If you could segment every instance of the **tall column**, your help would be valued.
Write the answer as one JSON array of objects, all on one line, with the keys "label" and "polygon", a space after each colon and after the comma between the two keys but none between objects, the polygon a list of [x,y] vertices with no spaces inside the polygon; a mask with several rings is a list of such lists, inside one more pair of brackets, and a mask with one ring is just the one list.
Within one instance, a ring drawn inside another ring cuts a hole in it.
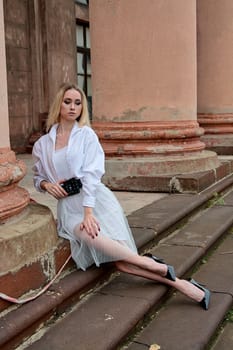
[{"label": "tall column", "polygon": [[197,122],[196,103],[196,1],[181,0],[177,1],[169,0],[144,1],[136,0],[112,1],[101,0],[90,2],[91,45],[92,49],[93,125],[99,136],[107,156],[105,182],[113,188],[121,189],[127,181],[128,189],[136,189],[134,184],[135,178],[139,190],[143,190],[145,177],[172,174],[189,173],[212,169],[218,166],[218,161],[215,153],[204,151],[205,145],[200,140],[203,130]]},{"label": "tall column", "polygon": [[32,93],[33,97],[32,112],[32,119],[33,129],[37,131],[32,133],[29,140],[28,151],[31,151],[34,143],[44,132],[50,105],[60,85],[64,82],[77,82],[76,26],[75,17],[75,2],[72,0],[34,0],[28,2],[29,15],[30,39],[32,70]]},{"label": "tall column", "polygon": [[21,212],[27,205],[29,201],[29,193],[25,190],[17,186],[18,182],[22,179],[26,172],[26,168],[23,162],[17,160],[14,152],[10,149],[9,132],[8,106],[7,95],[6,61],[5,48],[4,22],[3,11],[3,1],[0,1],[0,64],[1,68],[0,75],[0,223],[1,223],[10,217]]},{"label": "tall column", "polygon": [[206,147],[215,151],[220,154],[232,154],[233,150],[233,90],[232,86],[233,76],[233,48],[232,44],[233,40],[233,4],[232,0],[197,0],[197,7],[198,39],[197,59],[198,65],[198,120],[200,124],[205,130],[205,134],[201,139],[206,143]]},{"label": "tall column", "polygon": [[75,10],[75,2],[72,0],[39,0],[40,6],[40,16],[42,36],[44,62],[43,69],[44,81],[46,82],[47,96],[44,96],[47,104],[47,111],[55,95],[55,94],[62,82],[69,82],[67,81],[76,82],[77,80],[77,63],[76,59],[77,55],[76,50],[76,33]]},{"label": "tall column", "polygon": [[70,81],[74,83],[77,79],[76,44],[75,2],[72,0],[34,0],[29,2],[30,39],[32,67],[32,86],[33,96],[36,96],[33,103],[33,110],[34,128],[38,130],[39,126],[38,115],[44,120],[47,116],[51,102],[58,88],[62,82]]}]

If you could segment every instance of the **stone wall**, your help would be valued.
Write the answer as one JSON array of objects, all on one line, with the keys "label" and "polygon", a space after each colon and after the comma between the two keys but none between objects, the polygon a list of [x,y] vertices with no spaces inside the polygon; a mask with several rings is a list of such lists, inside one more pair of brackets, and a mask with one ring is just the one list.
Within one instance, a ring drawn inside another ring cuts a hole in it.
[{"label": "stone wall", "polygon": [[6,49],[7,71],[8,91],[10,136],[12,149],[23,150],[27,142],[30,133],[32,129],[31,120],[32,103],[31,84],[30,44],[28,18],[28,0],[23,0],[19,1],[15,0],[4,0],[4,13],[5,31]]},{"label": "stone wall", "polygon": [[76,67],[76,41],[75,4],[73,0],[3,0],[4,6],[4,16],[7,70],[10,133],[11,147],[15,152],[24,152],[27,148],[30,136],[37,131],[41,131],[44,119],[48,112],[50,104],[58,88],[63,81],[70,81],[75,82],[77,78]]}]

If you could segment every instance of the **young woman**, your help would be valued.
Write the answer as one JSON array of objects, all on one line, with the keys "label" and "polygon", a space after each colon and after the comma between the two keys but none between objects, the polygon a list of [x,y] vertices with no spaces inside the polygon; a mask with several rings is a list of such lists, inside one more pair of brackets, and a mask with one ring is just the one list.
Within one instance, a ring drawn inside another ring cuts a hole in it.
[{"label": "young woman", "polygon": [[[82,90],[73,84],[63,84],[59,90],[51,107],[47,122],[47,134],[41,137],[35,144],[33,149],[34,165],[34,184],[37,190],[47,192],[58,200],[57,210],[58,224],[58,234],[70,241],[72,256],[78,267],[84,270],[94,263],[98,266],[102,263],[114,261],[118,270],[143,277],[169,285],[201,304],[204,309],[208,309],[210,297],[210,292],[193,280],[189,281],[180,279],[175,276],[174,268],[154,256],[148,254],[140,256],[137,251],[129,226],[119,203],[112,192],[101,183],[101,178],[104,173],[104,153],[96,135],[90,126],[86,97]],[[63,182],[72,178],[80,179],[82,183],[76,182],[80,188],[80,193],[69,195],[64,188]]]}]

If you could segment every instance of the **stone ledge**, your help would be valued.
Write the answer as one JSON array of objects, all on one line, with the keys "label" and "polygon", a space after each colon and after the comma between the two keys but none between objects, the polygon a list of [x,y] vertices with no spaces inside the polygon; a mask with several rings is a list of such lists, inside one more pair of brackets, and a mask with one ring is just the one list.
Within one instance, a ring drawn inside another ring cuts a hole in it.
[{"label": "stone ledge", "polygon": [[[37,257],[37,259],[21,267],[17,270],[8,272],[0,277],[1,292],[13,297],[18,298],[32,290],[34,291],[34,293],[51,280],[58,271],[70,254],[70,249],[69,242],[61,239],[58,242],[57,246],[50,251],[46,252],[44,255]],[[12,305],[11,303],[4,300],[0,298],[0,312],[8,308],[10,309]],[[65,268],[65,271],[69,269],[74,269],[75,265],[72,258]]]},{"label": "stone ledge", "polygon": [[10,271],[17,270],[21,267],[31,262],[51,249],[56,246],[58,239],[55,221],[49,208],[35,203],[30,203],[26,209],[25,215],[21,216],[16,220],[10,221],[0,226],[0,248],[1,252],[0,259],[0,276],[5,273]]},{"label": "stone ledge", "polygon": [[[230,254],[226,255],[226,251],[232,250],[233,246],[233,240],[232,235],[228,235],[223,243],[217,249],[206,264],[202,265],[199,271],[194,274],[193,278],[201,283],[206,284],[210,290],[215,291],[212,295],[210,303],[210,307],[208,311],[202,310],[193,303],[193,304],[184,296],[179,293],[177,293],[172,297],[161,311],[152,321],[134,340],[142,343],[151,344],[156,343],[160,345],[162,349],[180,350],[182,345],[182,349],[191,349],[202,350],[208,345],[210,340],[232,304],[232,293],[233,289],[232,272],[232,257]],[[132,341],[131,345],[126,348],[129,350],[144,349]],[[228,349],[232,349],[232,339],[228,338]],[[169,329],[169,336],[164,330],[164,323]],[[216,348],[223,350],[221,346]],[[217,291],[221,292],[218,295]]]},{"label": "stone ledge", "polygon": [[[102,268],[94,268],[88,269],[85,273],[79,270],[69,274],[53,285],[48,292],[42,295],[41,297],[10,312],[1,319],[0,330],[0,346],[4,349],[10,350],[12,345],[19,344],[23,338],[29,336],[39,325],[47,320],[51,317],[54,310],[59,314],[64,312],[65,308],[75,303],[83,293],[91,288],[111,271],[105,266]],[[192,211],[201,205],[211,197],[213,193],[221,191],[232,185],[232,176],[217,184],[203,194],[198,196],[188,195],[175,195],[167,196],[160,200],[159,211],[155,202],[137,211],[129,216],[130,224],[133,229],[138,246],[145,246],[146,240],[151,240],[159,234],[166,230],[177,221],[188,215],[188,211]],[[194,264],[203,256],[204,250],[201,245],[198,247],[178,245],[160,244],[158,249],[154,250],[155,254],[164,257],[169,263],[171,262],[176,268],[178,276],[182,275],[191,269]],[[125,288],[125,278],[123,282],[121,277],[117,279],[120,288],[124,287],[124,293],[132,292],[139,287],[138,294],[151,299],[147,305],[150,309],[152,303],[161,301],[162,296],[167,288],[163,286],[155,291],[152,283],[146,281],[147,287],[140,282],[140,286],[137,286],[137,278],[132,290],[131,277],[127,275],[127,280],[130,280],[130,289]],[[227,206],[231,205],[232,200],[229,194]],[[141,309],[142,318],[145,313],[144,305]],[[114,292],[116,286],[115,281],[112,289]],[[222,227],[223,231],[227,228]],[[196,307],[195,303],[190,302]],[[131,326],[127,323],[127,327]]]},{"label": "stone ledge", "polygon": [[[0,259],[0,278],[1,292],[17,298],[33,289],[34,290],[38,289],[52,278],[59,269],[70,254],[70,249],[69,242],[57,237],[56,225],[55,221],[49,208],[35,203],[30,203],[24,211],[19,217],[15,218],[0,226],[0,248],[1,252]],[[9,302],[0,299],[0,312],[11,305]],[[70,261],[66,268],[74,267],[74,263]]]},{"label": "stone ledge", "polygon": [[192,173],[188,174],[166,175],[158,175],[150,176],[146,175],[140,176],[127,176],[119,178],[105,178],[105,183],[113,190],[127,190],[145,192],[157,192],[180,193],[198,193],[202,191],[228,175],[232,173],[232,161],[223,160],[215,169]]},{"label": "stone ledge", "polygon": [[[128,216],[129,223],[133,232],[136,243],[139,249],[145,248],[149,243],[157,240],[163,232],[173,226],[177,222],[194,210],[201,206],[212,197],[214,192],[220,192],[233,184],[233,176],[230,176],[212,187],[204,191],[201,195],[195,196],[188,194],[175,194],[165,197],[158,201],[136,211]],[[58,239],[57,234],[55,233],[54,244],[50,244],[48,249],[37,250],[37,254],[32,254],[25,258],[26,263],[3,273],[0,277],[1,286],[5,287],[0,291],[15,297],[19,297],[30,290],[39,288],[51,279],[68,257],[70,253],[70,249],[69,242],[62,239]],[[47,213],[54,224],[53,218],[48,208],[37,204],[30,204],[30,208],[35,210],[43,214]],[[0,303],[0,311],[5,309],[12,304],[2,300]],[[31,243],[37,246],[37,241],[30,235],[26,231],[26,236],[30,239]],[[226,205],[231,205],[230,195],[225,198]],[[72,259],[66,268],[75,268]],[[47,239],[48,235],[44,232],[46,234],[39,237],[39,239]],[[21,235],[22,242],[24,242],[24,237]],[[53,231],[56,227],[52,226]],[[176,209],[174,212],[174,206]]]},{"label": "stone ledge", "polygon": [[[201,266],[194,276],[200,282],[206,282],[213,290],[223,290],[225,294],[213,295],[211,301],[211,308],[207,312],[201,309],[198,303],[176,293],[164,306],[157,316],[155,308],[160,306],[167,291],[165,286],[143,279],[124,274],[117,276],[92,294],[63,319],[49,327],[40,339],[29,345],[27,349],[34,350],[39,350],[47,347],[51,349],[62,350],[69,344],[69,349],[75,349],[77,345],[74,339],[79,339],[79,347],[98,350],[109,349],[115,349],[148,312],[153,313],[156,317],[148,327],[148,333],[146,328],[142,327],[143,333],[138,339],[146,344],[158,343],[169,349],[180,350],[180,345],[184,344],[183,339],[188,343],[182,348],[203,350],[202,344],[206,344],[217,327],[219,322],[230,307],[232,299],[228,293],[232,293],[233,283],[231,269],[231,257],[227,256],[226,260],[222,254],[228,249],[232,250],[233,239],[230,234],[222,245],[213,254],[207,264]],[[173,261],[179,276],[181,271],[186,274],[200,259],[205,253],[204,245],[209,247],[213,244],[212,237],[203,237],[200,233],[200,239],[204,241],[198,246],[173,245],[168,247],[160,245],[151,251],[157,256],[163,256],[167,262]],[[216,230],[220,231],[215,237],[226,233],[221,220]],[[203,226],[194,220],[189,222],[195,229],[199,226],[201,234]],[[227,260],[227,271],[225,275],[221,273],[224,265]],[[169,325],[169,335],[164,329],[164,324]],[[178,334],[178,341],[173,342]],[[228,222],[229,229],[232,222]],[[196,336],[192,338],[192,331]],[[224,207],[228,213],[228,207]],[[186,322],[192,318],[192,322]],[[185,328],[186,334],[182,333]],[[169,319],[170,314],[173,321]],[[203,212],[204,217],[207,212]]]}]

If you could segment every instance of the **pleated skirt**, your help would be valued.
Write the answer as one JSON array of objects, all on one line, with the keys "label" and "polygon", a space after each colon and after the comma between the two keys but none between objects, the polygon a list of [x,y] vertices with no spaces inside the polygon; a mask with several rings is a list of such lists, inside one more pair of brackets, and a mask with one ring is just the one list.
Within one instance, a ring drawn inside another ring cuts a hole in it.
[{"label": "pleated skirt", "polygon": [[128,250],[129,254],[137,253],[137,249],[128,223],[122,208],[115,196],[104,184],[100,183],[97,187],[96,194],[96,203],[93,209],[93,213],[100,225],[100,231],[99,235],[102,235],[108,239],[108,247],[110,240],[115,241],[129,249],[123,249],[122,253],[117,249],[117,255],[114,246],[106,251],[106,249],[96,248],[94,245],[88,244],[75,233],[79,228],[80,223],[83,221],[84,215],[84,209],[82,205],[83,201],[83,193],[82,191],[78,194],[61,199],[58,202],[57,210],[58,224],[58,235],[70,241],[71,251],[72,256],[78,268],[84,270],[93,264],[99,267],[101,263],[103,263],[125,259]]}]

